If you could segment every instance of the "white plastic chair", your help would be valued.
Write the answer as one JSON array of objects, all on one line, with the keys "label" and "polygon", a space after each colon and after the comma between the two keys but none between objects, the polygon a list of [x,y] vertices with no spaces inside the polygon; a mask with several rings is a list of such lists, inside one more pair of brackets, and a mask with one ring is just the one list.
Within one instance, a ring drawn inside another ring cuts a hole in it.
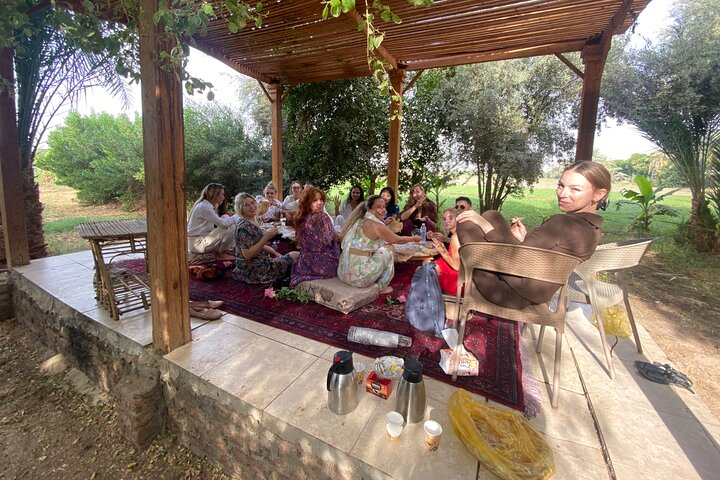
[{"label": "white plastic chair", "polygon": [[[603,308],[615,305],[623,301],[629,318],[638,352],[642,354],[642,348],[623,277],[623,271],[638,265],[641,259],[650,245],[657,238],[651,238],[617,242],[599,245],[591,257],[576,267],[569,281],[569,299],[576,302],[587,303],[591,305],[593,318],[597,323],[610,377],[615,379],[615,371],[611,359],[611,355],[600,313]],[[601,272],[614,272],[617,284],[597,280],[596,275]]]}]

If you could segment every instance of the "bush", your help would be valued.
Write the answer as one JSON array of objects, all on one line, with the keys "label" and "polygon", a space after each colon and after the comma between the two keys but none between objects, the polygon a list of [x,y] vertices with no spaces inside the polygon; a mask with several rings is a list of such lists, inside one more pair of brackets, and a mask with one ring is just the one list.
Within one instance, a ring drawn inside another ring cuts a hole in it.
[{"label": "bush", "polygon": [[73,111],[66,117],[65,124],[48,135],[48,153],[37,160],[37,165],[55,174],[58,183],[69,186],[78,190],[78,199],[82,202],[90,204],[103,204],[113,200],[121,201],[126,208],[131,207],[144,193],[142,134],[141,120],[137,117],[131,121],[126,115],[114,116],[107,114],[94,114],[84,117]]}]

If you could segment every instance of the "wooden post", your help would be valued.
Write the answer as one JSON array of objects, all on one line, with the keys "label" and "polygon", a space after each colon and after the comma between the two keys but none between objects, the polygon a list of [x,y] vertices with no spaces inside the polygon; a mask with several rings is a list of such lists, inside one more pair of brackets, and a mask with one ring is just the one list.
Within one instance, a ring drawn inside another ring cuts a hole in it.
[{"label": "wooden post", "polygon": [[160,51],[169,51],[173,46],[167,38],[160,35],[163,31],[162,26],[153,24],[153,14],[157,11],[159,0],[140,0],[140,55],[145,177],[148,229],[148,259],[151,282],[152,315],[154,348],[163,353],[169,352],[191,340],[189,313],[189,281],[187,263],[188,246],[186,228],[184,134],[182,92],[180,80],[176,73],[162,69],[156,60]]},{"label": "wooden post", "polygon": [[27,231],[25,218],[24,195],[22,190],[21,169],[14,90],[15,86],[13,63],[13,51],[7,48],[0,50],[0,80],[4,80],[5,87],[0,86],[0,205],[7,263],[8,269],[17,266],[29,264],[29,252]]},{"label": "wooden post", "polygon": [[271,113],[272,163],[272,180],[278,190],[278,195],[281,202],[284,197],[283,186],[283,151],[282,140],[283,136],[282,125],[283,121],[282,116],[282,110],[283,86],[280,84],[270,84],[268,91],[271,101]]},{"label": "wooden post", "polygon": [[600,93],[601,79],[610,44],[609,40],[596,45],[587,45],[582,52],[582,58],[585,65],[579,123],[575,162],[579,162],[592,159],[592,157],[597,120],[598,105]]},{"label": "wooden post", "polygon": [[[399,199],[398,184],[399,186],[399,166],[401,146],[401,115],[402,111],[401,104],[391,99],[390,112],[391,117],[390,124],[388,154],[387,179],[387,185],[391,187],[395,190],[397,199]],[[393,70],[390,74],[390,79],[393,87],[398,94],[402,95],[405,70]]]}]

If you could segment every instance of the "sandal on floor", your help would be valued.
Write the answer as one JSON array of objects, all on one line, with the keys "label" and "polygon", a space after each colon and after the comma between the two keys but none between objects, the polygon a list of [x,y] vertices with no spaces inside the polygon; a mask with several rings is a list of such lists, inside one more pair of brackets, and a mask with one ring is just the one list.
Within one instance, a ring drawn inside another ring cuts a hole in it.
[{"label": "sandal on floor", "polygon": [[393,292],[393,288],[389,286],[378,293],[382,295],[384,294],[388,294]]},{"label": "sandal on floor", "polygon": [[210,321],[217,320],[221,318],[223,314],[221,311],[209,308],[198,308],[190,307],[190,315],[197,318]]},{"label": "sandal on floor", "polygon": [[668,364],[661,364],[657,362],[652,363],[640,361],[635,361],[635,366],[640,374],[651,381],[662,384],[675,384],[685,388],[694,394],[695,392],[692,387],[694,383],[683,373],[678,371]]},{"label": "sandal on floor", "polygon": [[204,301],[190,301],[190,308],[193,309],[198,310],[210,308],[211,309],[217,309],[221,307],[225,303],[222,301],[206,300]]}]

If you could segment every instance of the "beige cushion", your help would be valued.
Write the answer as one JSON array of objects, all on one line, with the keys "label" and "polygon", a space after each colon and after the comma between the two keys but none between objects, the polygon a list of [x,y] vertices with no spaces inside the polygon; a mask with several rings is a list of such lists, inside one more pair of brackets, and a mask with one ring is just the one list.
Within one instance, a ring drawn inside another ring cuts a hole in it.
[{"label": "beige cushion", "polygon": [[375,284],[366,288],[362,288],[354,287],[344,283],[336,277],[331,279],[324,279],[301,282],[295,287],[309,295],[311,299],[317,303],[346,314],[372,302],[378,298],[379,294],[379,287]]}]

